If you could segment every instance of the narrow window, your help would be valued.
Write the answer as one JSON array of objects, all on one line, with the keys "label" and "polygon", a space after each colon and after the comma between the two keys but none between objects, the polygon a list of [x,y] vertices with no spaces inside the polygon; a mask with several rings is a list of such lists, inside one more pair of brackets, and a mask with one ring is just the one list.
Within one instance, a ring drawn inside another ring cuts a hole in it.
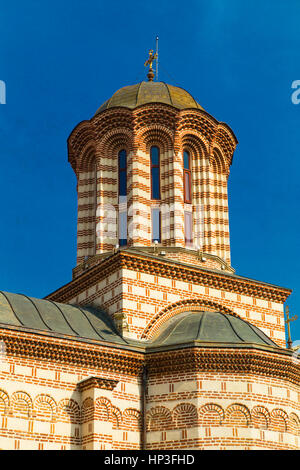
[{"label": "narrow window", "polygon": [[160,209],[158,208],[153,208],[151,212],[152,222],[152,242],[157,241],[159,242],[157,243],[161,243],[161,218]]},{"label": "narrow window", "polygon": [[119,196],[126,196],[127,194],[127,158],[126,151],[122,149],[119,153]]},{"label": "narrow window", "polygon": [[191,193],[191,167],[190,156],[189,152],[185,151],[184,152],[184,202],[186,203],[190,203],[192,202]]},{"label": "narrow window", "polygon": [[119,246],[127,246],[127,157],[126,150],[121,150],[118,155],[119,177]]},{"label": "narrow window", "polygon": [[184,221],[185,239],[185,243],[188,245],[192,245],[193,239],[193,217],[192,212],[185,211],[184,214]]},{"label": "narrow window", "polygon": [[159,149],[156,145],[151,148],[150,154],[151,158],[151,198],[154,200],[160,200],[160,154]]}]

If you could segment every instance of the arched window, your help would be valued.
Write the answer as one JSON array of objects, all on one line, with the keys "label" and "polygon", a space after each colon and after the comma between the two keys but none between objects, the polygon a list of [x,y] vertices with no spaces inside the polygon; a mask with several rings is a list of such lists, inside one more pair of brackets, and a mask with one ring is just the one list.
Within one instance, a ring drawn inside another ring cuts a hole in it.
[{"label": "arched window", "polygon": [[122,196],[127,196],[127,157],[126,150],[121,150],[118,155],[119,165],[119,197]]},{"label": "arched window", "polygon": [[118,155],[118,165],[119,187],[119,246],[123,246],[127,245],[127,155],[126,150],[121,150]]},{"label": "arched window", "polygon": [[[191,159],[189,151],[183,151],[183,174],[184,204],[192,204],[192,186],[191,163]],[[185,244],[192,247],[193,241],[193,220],[192,205],[188,209],[186,206],[184,213],[184,222],[185,240]]]},{"label": "arched window", "polygon": [[184,156],[183,160],[184,166],[183,174],[184,178],[184,202],[186,203],[190,203],[192,202],[192,198],[191,177],[191,160],[189,152],[185,151],[184,152]]},{"label": "arched window", "polygon": [[161,199],[160,190],[160,155],[159,148],[156,146],[152,146],[150,151],[151,163],[151,199],[154,200],[159,200]]}]

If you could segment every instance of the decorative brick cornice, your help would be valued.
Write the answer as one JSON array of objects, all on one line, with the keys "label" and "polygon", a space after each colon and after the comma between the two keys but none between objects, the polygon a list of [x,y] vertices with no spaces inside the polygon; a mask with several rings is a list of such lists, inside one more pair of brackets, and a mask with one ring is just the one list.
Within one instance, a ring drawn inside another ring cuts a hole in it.
[{"label": "decorative brick cornice", "polygon": [[78,170],[82,165],[81,158],[87,148],[92,147],[95,154],[95,141],[101,146],[112,132],[128,133],[133,136],[128,140],[128,147],[132,147],[134,141],[138,136],[138,142],[142,148],[145,144],[143,137],[151,127],[155,128],[159,134],[161,129],[166,129],[162,135],[163,140],[169,132],[167,140],[169,149],[173,148],[176,152],[181,148],[180,135],[186,131],[192,134],[200,131],[201,139],[210,144],[211,150],[215,146],[219,147],[226,156],[228,166],[230,166],[237,141],[236,137],[230,127],[223,122],[219,122],[204,110],[192,108],[180,110],[168,104],[160,103],[148,103],[133,109],[118,107],[105,109],[91,119],[83,121],[76,126],[68,138],[68,146],[69,160],[78,178]]},{"label": "decorative brick cornice", "polygon": [[257,375],[276,378],[288,381],[298,385],[300,384],[300,359],[293,358],[284,350],[278,350],[281,354],[265,351],[259,351],[253,346],[255,345],[240,349],[238,348],[190,348],[179,350],[178,349],[166,352],[154,353],[147,354],[147,366],[150,374],[164,374],[184,371],[213,372],[227,374],[244,374]]},{"label": "decorative brick cornice", "polygon": [[[184,247],[169,247],[164,246],[161,248],[166,254],[165,258],[168,258],[172,259],[170,255],[177,254],[193,256],[198,260],[201,256],[205,257],[205,260],[211,260],[218,264],[224,268],[223,270],[230,273],[235,273],[235,269],[230,266],[225,260],[216,255],[209,253],[204,253],[197,250],[191,250]],[[105,253],[89,256],[87,260],[76,266],[72,271],[73,280],[78,277],[91,268],[103,261],[110,256],[115,253],[115,251],[111,251]],[[146,247],[142,247],[134,248],[136,251],[150,255],[154,253],[154,246]],[[184,264],[189,264],[193,265],[192,259],[190,262],[184,260]]]},{"label": "decorative brick cornice", "polygon": [[[105,372],[125,374],[136,377],[141,375],[144,365],[148,367],[149,374],[165,374],[177,372],[212,372],[224,374],[245,374],[271,377],[291,382],[298,385],[300,381],[300,359],[292,356],[291,352],[285,349],[257,346],[253,344],[235,346],[216,344],[206,345],[194,343],[190,345],[177,345],[168,350],[150,350],[151,346],[141,345],[139,352],[135,351],[136,347],[127,347],[116,345],[94,344],[63,339],[52,338],[44,334],[35,334],[1,328],[0,333],[0,339],[5,343],[7,356],[27,358],[72,366],[88,367],[98,369]],[[82,382],[81,389],[86,389],[91,387],[104,388],[112,391],[118,381],[96,377],[91,377]]]},{"label": "decorative brick cornice", "polygon": [[33,359],[51,361],[76,366],[97,368],[107,372],[123,373],[134,376],[139,375],[143,365],[143,354],[120,348],[116,345],[111,344],[109,345],[93,343],[93,344],[82,341],[76,341],[53,338],[42,332],[39,334],[30,334],[23,331],[16,331],[0,329],[0,340],[4,341],[6,350],[6,354],[18,357],[28,357]]},{"label": "decorative brick cornice", "polygon": [[99,281],[105,278],[112,273],[116,271],[122,267],[121,258],[116,254],[111,256],[110,256],[101,261],[95,266],[87,270],[82,274],[75,279],[45,297],[45,299],[53,300],[59,302],[66,303],[75,297],[83,291],[87,289]]},{"label": "decorative brick cornice", "polygon": [[292,291],[289,289],[233,275],[217,272],[203,268],[190,266],[150,254],[142,254],[132,249],[122,250],[108,257],[69,283],[44,298],[47,299],[65,303],[73,299],[80,293],[98,282],[110,274],[121,268],[131,269],[132,270],[183,281],[196,284],[255,297],[280,302],[284,302]]},{"label": "decorative brick cornice", "polygon": [[83,380],[77,384],[77,387],[80,392],[82,392],[86,390],[95,389],[103,389],[112,391],[115,388],[119,381],[115,380],[97,377],[87,377],[89,378]]}]

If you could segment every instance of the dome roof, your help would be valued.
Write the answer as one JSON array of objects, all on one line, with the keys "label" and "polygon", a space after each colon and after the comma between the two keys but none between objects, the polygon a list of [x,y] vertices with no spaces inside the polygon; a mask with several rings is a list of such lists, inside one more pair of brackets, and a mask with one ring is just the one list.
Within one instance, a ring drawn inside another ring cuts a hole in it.
[{"label": "dome roof", "polygon": [[163,103],[168,104],[176,108],[181,109],[190,108],[203,109],[187,91],[181,88],[167,84],[163,82],[145,81],[134,85],[124,87],[115,92],[111,98],[104,102],[94,115],[96,115],[106,109],[116,107],[124,107],[132,109],[147,103]]},{"label": "dome roof", "polygon": [[235,345],[239,345],[245,343],[252,343],[266,346],[279,347],[275,343],[258,328],[239,318],[229,314],[225,314],[218,312],[210,312],[204,311],[202,312],[186,312],[178,315],[169,320],[164,328],[152,342],[151,347],[178,345],[184,343],[196,342],[207,343],[228,343]]}]

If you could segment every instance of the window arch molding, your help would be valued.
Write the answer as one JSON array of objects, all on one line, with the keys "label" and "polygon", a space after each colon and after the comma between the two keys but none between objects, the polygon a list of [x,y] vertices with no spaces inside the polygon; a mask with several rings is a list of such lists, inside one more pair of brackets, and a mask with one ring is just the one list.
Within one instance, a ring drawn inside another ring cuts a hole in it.
[{"label": "window arch molding", "polygon": [[156,140],[151,140],[147,142],[146,149],[147,156],[148,155],[150,155],[151,149],[153,147],[158,147],[161,155],[163,155],[166,151],[167,153],[167,147],[165,144],[165,142],[160,141],[162,140],[158,140],[154,139]]},{"label": "window arch molding", "polygon": [[102,155],[113,160],[120,150],[124,148],[128,152],[132,151],[133,147],[133,133],[129,129],[123,128],[118,128],[116,129],[112,129],[101,137],[100,141],[97,146],[97,151],[99,155]]},{"label": "window arch molding", "polygon": [[140,143],[140,149],[144,151],[149,154],[151,146],[157,146],[160,148],[161,154],[163,154],[168,151],[173,149],[173,142],[174,138],[173,133],[170,129],[162,127],[159,128],[155,127],[150,128],[149,127],[141,132],[138,132],[137,138]]},{"label": "window arch molding", "polygon": [[191,153],[193,160],[197,161],[206,160],[209,158],[209,149],[205,141],[201,137],[200,135],[190,133],[186,132],[185,134],[181,134],[180,139],[180,151],[182,154],[185,149]]}]

